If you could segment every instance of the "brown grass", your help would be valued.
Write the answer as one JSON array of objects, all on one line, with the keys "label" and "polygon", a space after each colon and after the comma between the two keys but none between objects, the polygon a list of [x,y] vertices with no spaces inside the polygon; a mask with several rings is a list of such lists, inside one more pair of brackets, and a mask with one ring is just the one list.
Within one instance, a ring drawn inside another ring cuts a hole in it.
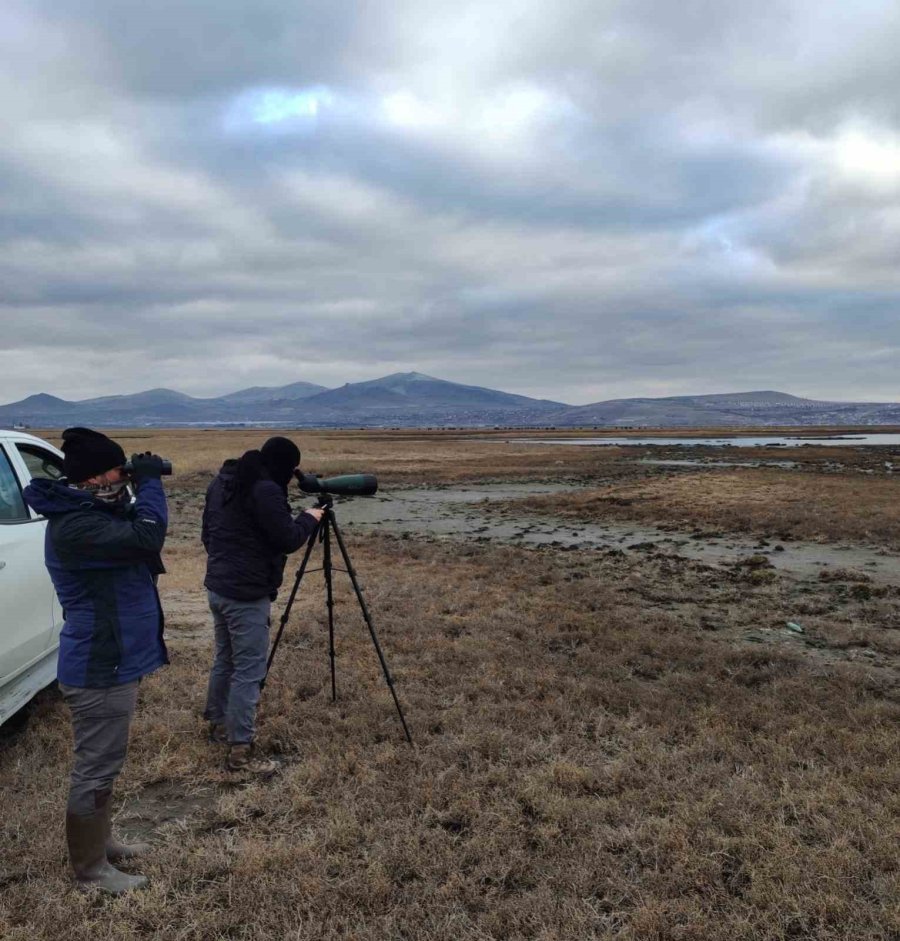
[{"label": "brown grass", "polygon": [[[597,474],[622,457],[623,448],[554,447],[552,458],[545,447],[524,443],[513,443],[512,439],[521,437],[519,432],[504,435],[455,431],[411,431],[211,430],[126,429],[108,431],[128,452],[150,450],[174,461],[175,479],[182,484],[198,483],[212,476],[226,458],[237,457],[249,448],[258,448],[272,434],[288,435],[301,447],[303,470],[328,476],[341,473],[372,472],[388,483],[450,483],[463,479],[578,476]],[[58,430],[34,432],[58,445],[60,440]]]},{"label": "brown grass", "polygon": [[[736,644],[698,626],[683,604],[742,607],[746,626],[783,618],[786,586],[754,588],[736,576],[723,586],[706,568],[660,559],[650,564],[609,556],[447,547],[374,537],[353,544],[418,745],[404,746],[373,653],[345,589],[338,602],[340,703],[328,703],[320,599],[311,589],[276,667],[261,713],[262,738],[288,765],[274,782],[235,788],[224,781],[198,721],[207,653],[172,625],[173,665],[146,682],[129,762],[118,797],[133,828],[148,828],[133,815],[159,806],[160,794],[183,806],[180,818],[160,827],[146,870],[154,882],[150,891],[116,902],[69,893],[59,832],[69,731],[63,707],[52,697],[43,700],[27,734],[3,754],[5,883],[0,928],[9,941],[40,938],[557,938],[883,938],[897,932],[898,691],[886,678],[865,668],[807,659],[798,648]],[[670,586],[668,603],[660,605],[660,585]]]},{"label": "brown grass", "polygon": [[[898,846],[900,592],[886,588],[861,593],[843,581],[799,583],[778,575],[759,583],[745,567],[713,568],[656,552],[566,552],[354,535],[349,543],[417,744],[405,746],[375,655],[343,576],[337,597],[339,703],[328,701],[321,575],[305,584],[264,698],[260,718],[260,742],[286,762],[272,782],[235,785],[220,770],[221,754],[205,743],[200,719],[210,640],[197,535],[198,493],[176,487],[163,591],[173,663],[143,684],[130,756],[115,799],[123,830],[153,836],[149,891],[115,901],[70,891],[61,832],[70,739],[65,709],[53,694],[40,697],[27,732],[0,750],[0,934],[5,941],[175,939],[414,939],[418,941],[615,938],[636,941],[894,940],[900,935]],[[383,465],[399,473],[406,453],[392,458],[384,442]],[[787,619],[804,623],[803,636],[783,630]]]},{"label": "brown grass", "polygon": [[862,476],[816,475],[766,469],[737,469],[666,475],[623,482],[553,498],[533,497],[521,502],[530,509],[591,521],[607,518],[661,522],[678,528],[748,532],[785,539],[810,539],[874,544],[900,550],[900,477],[874,479]]}]

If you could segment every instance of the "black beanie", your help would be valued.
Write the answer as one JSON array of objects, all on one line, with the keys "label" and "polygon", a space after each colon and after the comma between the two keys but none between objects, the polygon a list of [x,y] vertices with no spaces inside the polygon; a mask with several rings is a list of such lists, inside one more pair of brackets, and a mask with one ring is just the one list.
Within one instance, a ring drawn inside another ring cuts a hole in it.
[{"label": "black beanie", "polygon": [[79,483],[127,463],[122,447],[103,434],[83,427],[73,427],[65,430],[62,435],[62,450],[64,454],[64,474],[71,483]]},{"label": "black beanie", "polygon": [[298,447],[287,438],[277,436],[269,439],[265,442],[260,451],[262,462],[272,479],[281,486],[286,488],[290,481],[293,471],[300,464],[301,453]]}]

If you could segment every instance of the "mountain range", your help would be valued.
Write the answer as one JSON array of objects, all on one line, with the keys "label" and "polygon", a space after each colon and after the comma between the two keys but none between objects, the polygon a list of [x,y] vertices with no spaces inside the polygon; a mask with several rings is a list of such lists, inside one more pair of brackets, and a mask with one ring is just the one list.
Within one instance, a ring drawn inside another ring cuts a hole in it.
[{"label": "mountain range", "polygon": [[214,398],[196,398],[167,388],[69,402],[43,392],[0,407],[0,426],[58,427],[77,424],[101,426],[160,426],[253,425],[293,427],[477,427],[494,426],[533,427],[688,427],[794,425],[900,425],[900,404],[831,402],[806,399],[775,391],[609,400],[578,406],[456,383],[412,371],[332,388],[301,381],[278,387],[252,387]]}]

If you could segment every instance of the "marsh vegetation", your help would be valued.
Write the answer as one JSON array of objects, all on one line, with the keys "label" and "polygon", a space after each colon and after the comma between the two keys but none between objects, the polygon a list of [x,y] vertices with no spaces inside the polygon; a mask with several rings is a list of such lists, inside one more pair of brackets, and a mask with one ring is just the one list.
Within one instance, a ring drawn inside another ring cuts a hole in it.
[{"label": "marsh vegetation", "polygon": [[[211,641],[198,530],[204,487],[221,460],[264,441],[267,432],[130,432],[117,435],[127,451],[153,449],[175,461],[163,596],[172,664],[144,682],[128,763],[116,795],[119,824],[129,835],[153,838],[149,891],[113,901],[70,890],[61,831],[69,748],[68,716],[52,691],[35,703],[27,729],[0,749],[0,935],[5,939],[411,939],[418,941],[601,939],[729,941],[768,939],[894,939],[900,936],[898,845],[900,810],[900,567],[900,482],[875,449],[803,449],[795,469],[647,465],[643,449],[548,447],[465,433],[300,433],[305,469],[326,473],[375,471],[387,493],[490,481],[567,481],[572,490],[485,507],[485,526],[495,512],[556,517],[568,527],[605,519],[665,527],[686,539],[741,534],[756,547],[713,564],[686,557],[676,547],[629,542],[620,547],[516,545],[490,538],[473,522],[463,534],[401,533],[375,527],[345,531],[417,744],[407,747],[348,583],[338,581],[338,703],[330,702],[322,585],[315,574],[304,585],[261,706],[260,743],[284,761],[282,773],[267,783],[229,781],[199,719]],[[801,539],[880,552],[888,577],[875,580],[861,567],[824,566],[813,575],[772,567],[776,547]]]}]

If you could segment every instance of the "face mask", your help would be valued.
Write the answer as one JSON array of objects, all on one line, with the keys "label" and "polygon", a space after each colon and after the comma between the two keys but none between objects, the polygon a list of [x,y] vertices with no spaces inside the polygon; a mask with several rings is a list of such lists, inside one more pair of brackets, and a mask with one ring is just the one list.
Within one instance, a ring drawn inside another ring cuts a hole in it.
[{"label": "face mask", "polygon": [[85,485],[81,488],[100,501],[109,505],[116,505],[126,502],[129,498],[129,494],[127,489],[128,481],[121,481],[116,483],[92,484]]}]

